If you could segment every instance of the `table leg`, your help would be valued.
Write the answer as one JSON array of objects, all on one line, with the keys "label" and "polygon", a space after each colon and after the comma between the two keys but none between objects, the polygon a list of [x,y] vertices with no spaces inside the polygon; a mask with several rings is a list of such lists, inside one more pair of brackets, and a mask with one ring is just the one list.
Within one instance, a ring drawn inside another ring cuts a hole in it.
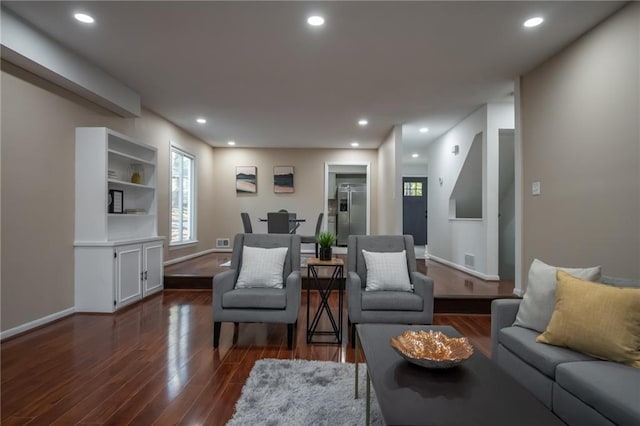
[{"label": "table leg", "polygon": [[355,399],[358,399],[358,378],[359,354],[359,343],[358,339],[357,330],[354,334],[355,342],[355,355],[354,353],[355,361]]},{"label": "table leg", "polygon": [[366,392],[366,425],[369,426],[370,424],[370,378],[368,368],[367,371]]},{"label": "table leg", "polygon": [[[316,330],[320,321],[323,311],[328,313],[329,319],[332,320],[328,299],[331,288],[331,281],[327,289],[328,290],[323,290],[320,284],[318,273],[315,267],[312,266],[308,268],[308,273],[312,274],[314,286],[320,297],[320,301],[318,310],[315,313],[309,324],[309,317],[307,321],[308,326],[307,331],[307,343],[311,343],[313,335],[316,334]],[[335,325],[335,320],[331,322]],[[320,332],[318,333],[322,334],[325,332]],[[308,308],[309,304],[307,304]]]},{"label": "table leg", "polygon": [[338,286],[339,294],[338,292],[339,304],[339,321],[338,319],[339,327],[339,343],[342,343],[343,329],[343,302],[344,298],[343,293],[343,285],[344,281],[343,278],[343,268],[341,265],[339,268],[338,282]]},{"label": "table leg", "polygon": [[313,267],[309,266],[308,265],[307,272],[307,289],[306,293],[307,297],[306,316],[307,321],[306,322],[307,327],[306,332],[307,343],[311,342],[310,341],[310,321],[309,323],[310,317],[310,294],[311,278],[310,269]]}]

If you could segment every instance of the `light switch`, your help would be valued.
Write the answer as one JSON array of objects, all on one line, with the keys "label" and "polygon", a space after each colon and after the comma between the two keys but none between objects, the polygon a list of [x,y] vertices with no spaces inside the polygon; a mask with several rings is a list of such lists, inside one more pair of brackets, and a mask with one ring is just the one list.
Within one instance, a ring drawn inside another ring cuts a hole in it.
[{"label": "light switch", "polygon": [[536,181],[532,183],[531,191],[533,196],[536,196],[541,194],[541,186],[539,181]]}]

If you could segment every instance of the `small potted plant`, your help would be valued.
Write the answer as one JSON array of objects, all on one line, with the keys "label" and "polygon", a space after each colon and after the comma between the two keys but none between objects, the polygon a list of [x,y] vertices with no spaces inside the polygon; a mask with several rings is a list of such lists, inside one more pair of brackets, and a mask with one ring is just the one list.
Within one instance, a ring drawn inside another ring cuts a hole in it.
[{"label": "small potted plant", "polygon": [[318,234],[317,241],[318,245],[320,246],[319,255],[320,260],[331,260],[332,256],[332,247],[336,241],[336,237],[333,233],[329,232],[321,232]]}]

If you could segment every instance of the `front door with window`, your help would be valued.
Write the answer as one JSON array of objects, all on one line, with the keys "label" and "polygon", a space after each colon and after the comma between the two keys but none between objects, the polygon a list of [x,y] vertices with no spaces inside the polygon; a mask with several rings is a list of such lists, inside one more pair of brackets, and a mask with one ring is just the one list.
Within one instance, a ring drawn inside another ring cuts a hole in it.
[{"label": "front door with window", "polygon": [[403,234],[409,235],[413,235],[415,245],[427,245],[427,177],[405,177],[403,180]]}]

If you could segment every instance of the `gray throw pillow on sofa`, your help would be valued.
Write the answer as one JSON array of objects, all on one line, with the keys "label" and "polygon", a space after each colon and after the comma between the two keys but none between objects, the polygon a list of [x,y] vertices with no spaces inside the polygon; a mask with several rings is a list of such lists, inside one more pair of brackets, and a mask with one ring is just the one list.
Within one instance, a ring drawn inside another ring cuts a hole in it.
[{"label": "gray throw pillow on sofa", "polygon": [[529,270],[527,287],[518,311],[514,324],[523,327],[535,330],[541,333],[545,331],[555,309],[557,280],[556,279],[556,270],[560,269],[578,278],[589,281],[598,281],[601,275],[601,267],[597,266],[588,268],[576,268],[556,267],[546,264],[538,259],[534,259]]}]

